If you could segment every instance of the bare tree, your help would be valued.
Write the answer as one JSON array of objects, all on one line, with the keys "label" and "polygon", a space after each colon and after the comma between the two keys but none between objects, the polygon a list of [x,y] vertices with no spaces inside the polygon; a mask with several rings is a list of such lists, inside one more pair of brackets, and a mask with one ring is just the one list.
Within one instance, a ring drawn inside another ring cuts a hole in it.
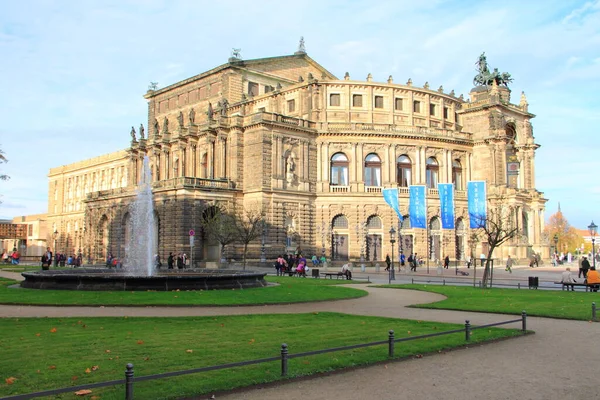
[{"label": "bare tree", "polygon": [[[0,148],[0,164],[8,162],[8,161],[4,155],[3,149],[2,151]],[[4,174],[0,174],[0,180],[5,180],[3,181],[10,179],[10,178],[8,175]],[[1,200],[0,202],[1,204]]]},{"label": "bare tree", "polygon": [[265,222],[265,210],[257,205],[248,208],[244,207],[238,214],[234,220],[237,240],[243,244],[243,268],[245,271],[247,257],[248,245],[262,234],[263,226]]},{"label": "bare tree", "polygon": [[220,206],[216,206],[209,209],[204,215],[201,221],[201,226],[208,236],[211,239],[218,242],[221,247],[221,256],[222,262],[225,255],[225,248],[229,245],[237,240],[237,233],[235,220],[235,216],[230,214]]},{"label": "bare tree", "polygon": [[479,228],[477,233],[480,238],[488,243],[489,247],[486,259],[484,273],[482,281],[482,286],[487,287],[490,276],[491,265],[491,261],[494,250],[499,246],[508,240],[519,236],[519,230],[514,222],[514,209],[506,205],[502,198],[495,201],[496,206],[488,209],[487,217],[472,215],[469,216],[476,221]]}]

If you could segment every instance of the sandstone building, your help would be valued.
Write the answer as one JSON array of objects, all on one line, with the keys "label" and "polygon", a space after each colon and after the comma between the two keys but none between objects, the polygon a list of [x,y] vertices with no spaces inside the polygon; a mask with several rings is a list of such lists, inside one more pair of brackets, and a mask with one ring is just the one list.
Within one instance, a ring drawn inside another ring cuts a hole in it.
[{"label": "sandstone building", "polygon": [[[513,223],[521,229],[521,236],[503,245],[494,256],[525,258],[533,251],[548,255],[548,240],[543,237],[545,198],[535,187],[535,144],[526,98],[522,94],[518,105],[510,103],[510,89],[496,84],[475,87],[467,100],[441,88],[415,87],[411,81],[396,84],[390,75],[386,82],[374,82],[370,73],[365,80],[353,80],[347,72],[341,80],[309,57],[302,47],[293,55],[242,61],[237,55],[221,66],[160,89],[151,88],[144,96],[148,103],[148,127],[133,133],[130,147],[119,152],[50,170],[49,179],[49,221],[52,232],[59,232],[59,247],[80,249],[89,260],[102,260],[108,252],[123,257],[132,236],[130,207],[140,175],[144,156],[148,156],[152,173],[159,254],[164,261],[170,252],[191,252],[188,233],[192,228],[198,232],[192,254],[197,265],[220,259],[219,246],[206,240],[199,228],[202,217],[217,203],[229,208],[260,207],[267,212],[263,236],[250,247],[250,258],[271,258],[301,246],[305,254],[325,254],[337,260],[354,259],[382,260],[392,251],[388,232],[393,225],[400,234],[394,254],[416,252],[435,260],[446,254],[462,260],[472,251],[478,255],[487,245],[469,241],[466,184],[472,180],[486,180],[489,199],[500,199],[513,209]],[[428,229],[412,229],[407,218],[401,227],[394,212],[385,204],[381,192],[383,188],[398,187],[401,213],[408,214],[408,185],[426,184]],[[456,230],[441,230],[437,183],[455,183]],[[239,248],[231,247],[225,257],[239,259]]]}]

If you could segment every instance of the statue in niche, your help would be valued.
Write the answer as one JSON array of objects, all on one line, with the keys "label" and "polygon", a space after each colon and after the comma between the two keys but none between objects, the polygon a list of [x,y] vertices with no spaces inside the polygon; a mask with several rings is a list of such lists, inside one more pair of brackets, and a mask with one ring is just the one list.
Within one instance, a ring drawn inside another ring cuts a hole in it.
[{"label": "statue in niche", "polygon": [[145,130],[143,124],[140,124],[139,132],[140,136],[140,139],[145,139]]},{"label": "statue in niche", "polygon": [[293,153],[290,153],[287,158],[286,161],[286,180],[288,184],[292,184],[294,183],[296,179],[296,175],[295,171],[296,169],[296,165],[294,159]]},{"label": "statue in niche", "polygon": [[132,141],[136,142],[136,132],[134,127],[132,125],[130,134],[132,138]]},{"label": "statue in niche", "polygon": [[189,113],[189,117],[188,115],[190,125],[193,125],[195,122],[195,113],[194,108],[191,108],[190,112]]},{"label": "statue in niche", "polygon": [[169,123],[168,119],[165,115],[163,123],[163,132],[166,133],[169,131],[169,126],[168,128]]},{"label": "statue in niche", "polygon": [[222,105],[221,108],[221,114],[222,116],[226,116],[227,109],[229,105],[227,99],[223,99]]},{"label": "statue in niche", "polygon": [[208,109],[207,113],[208,119],[209,121],[213,120],[214,112],[213,108],[211,103],[209,101],[208,105]]},{"label": "statue in niche", "polygon": [[183,127],[184,119],[184,117],[182,112],[181,110],[177,118],[179,125],[179,127]]},{"label": "statue in niche", "polygon": [[159,123],[157,119],[155,117],[154,124],[154,131],[155,135],[158,135],[159,133]]}]

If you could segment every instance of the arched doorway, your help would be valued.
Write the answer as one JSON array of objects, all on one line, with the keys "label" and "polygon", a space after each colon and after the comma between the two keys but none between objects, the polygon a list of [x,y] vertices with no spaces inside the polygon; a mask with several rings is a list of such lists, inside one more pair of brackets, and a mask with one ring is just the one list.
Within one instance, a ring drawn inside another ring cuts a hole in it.
[{"label": "arched doorway", "polygon": [[409,215],[404,215],[402,223],[400,225],[399,234],[400,252],[404,253],[407,257],[414,252],[414,237],[413,232],[411,228]]},{"label": "arched doorway", "polygon": [[434,217],[430,220],[429,227],[430,234],[429,241],[429,260],[441,260],[441,225],[439,217]]},{"label": "arched doorway", "polygon": [[348,260],[348,221],[345,215],[339,215],[334,217],[332,221],[332,236],[331,240],[332,248],[331,252],[332,256],[332,260]]},{"label": "arched doorway", "polygon": [[104,214],[100,219],[97,230],[96,249],[96,260],[105,260],[110,252],[109,245],[109,229],[108,217]]},{"label": "arched doorway", "polygon": [[382,253],[382,248],[383,228],[382,222],[380,217],[376,215],[373,215],[367,218],[366,233],[366,261],[378,261],[383,260]]}]

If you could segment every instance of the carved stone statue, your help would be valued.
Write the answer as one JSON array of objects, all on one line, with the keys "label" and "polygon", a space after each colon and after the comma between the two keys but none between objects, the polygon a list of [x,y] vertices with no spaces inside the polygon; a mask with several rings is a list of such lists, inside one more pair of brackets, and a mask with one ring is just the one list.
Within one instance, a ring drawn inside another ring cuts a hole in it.
[{"label": "carved stone statue", "polygon": [[154,133],[155,135],[159,135],[159,122],[155,117],[154,124]]},{"label": "carved stone statue", "polygon": [[214,115],[214,111],[211,103],[209,101],[207,115],[208,117],[208,121],[213,120]]},{"label": "carved stone statue", "polygon": [[226,116],[227,109],[229,105],[227,99],[223,99],[221,107],[221,114],[222,116]]},{"label": "carved stone statue", "polygon": [[139,132],[140,136],[140,139],[145,139],[145,130],[143,124],[140,124]]},{"label": "carved stone statue", "polygon": [[169,132],[169,122],[167,117],[165,115],[163,123],[163,132],[165,133]]},{"label": "carved stone statue", "polygon": [[184,119],[184,117],[182,112],[181,110],[177,118],[178,122],[180,127],[183,127]]},{"label": "carved stone statue", "polygon": [[286,179],[288,184],[292,184],[295,180],[296,176],[295,172],[295,168],[296,168],[294,159],[292,153],[290,153],[287,158],[286,161]]},{"label": "carved stone statue", "polygon": [[132,141],[136,141],[136,132],[134,127],[132,125],[130,134],[132,138]]},{"label": "carved stone statue", "polygon": [[495,83],[499,86],[501,85],[508,86],[508,82],[509,83],[513,81],[510,74],[506,72],[502,73],[498,72],[498,68],[494,68],[493,72],[490,72],[489,67],[485,53],[482,53],[479,58],[476,64],[478,69],[478,74],[474,78],[473,82],[475,86],[484,85],[491,85]]},{"label": "carved stone statue", "polygon": [[194,108],[191,108],[188,116],[190,125],[193,125],[195,122],[195,112]]},{"label": "carved stone statue", "polygon": [[241,48],[233,48],[231,54],[232,57],[237,59],[241,59]]}]

